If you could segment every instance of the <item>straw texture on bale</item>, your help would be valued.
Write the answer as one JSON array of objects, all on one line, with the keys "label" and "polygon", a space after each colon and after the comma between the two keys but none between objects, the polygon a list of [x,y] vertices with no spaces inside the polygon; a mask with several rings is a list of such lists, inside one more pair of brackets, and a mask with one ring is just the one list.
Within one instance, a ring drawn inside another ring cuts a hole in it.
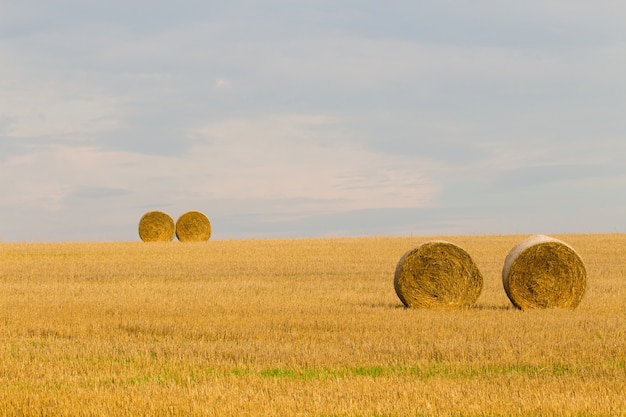
[{"label": "straw texture on bale", "polygon": [[420,245],[404,254],[397,265],[395,273],[394,286],[398,296],[405,306],[418,308],[449,309],[470,307],[475,304],[482,290],[483,284],[483,278],[475,263],[466,251],[450,242],[440,241],[431,241]]},{"label": "straw texture on bale", "polygon": [[188,242],[207,241],[210,239],[212,232],[212,227],[210,221],[206,215],[198,211],[190,211],[183,214],[176,222],[176,235],[179,241]]},{"label": "straw texture on bale", "polygon": [[175,231],[175,225],[172,217],[167,213],[160,211],[151,211],[144,214],[140,220],[139,225],[139,235],[142,241],[146,242],[165,241],[169,241],[173,240]]},{"label": "straw texture on bale", "polygon": [[586,268],[581,258],[572,247],[557,239],[543,235],[535,235],[523,241],[513,248],[505,259],[502,276],[505,291],[512,304],[520,309],[545,308],[560,308],[573,309],[578,306],[586,290]]}]

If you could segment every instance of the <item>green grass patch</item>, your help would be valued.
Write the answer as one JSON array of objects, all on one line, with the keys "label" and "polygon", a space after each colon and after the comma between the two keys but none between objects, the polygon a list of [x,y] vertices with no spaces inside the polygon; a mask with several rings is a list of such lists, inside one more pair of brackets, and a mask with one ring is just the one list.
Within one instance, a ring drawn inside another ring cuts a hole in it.
[{"label": "green grass patch", "polygon": [[296,369],[292,368],[274,368],[262,370],[240,369],[234,369],[228,372],[234,376],[302,380],[327,379],[345,379],[359,377],[370,378],[393,377],[410,377],[422,380],[426,380],[434,378],[453,379],[478,379],[503,375],[519,374],[534,377],[575,375],[575,370],[566,364],[556,364],[544,366],[540,365],[519,364],[511,365],[494,365],[462,366],[440,363],[438,364],[407,366],[369,366],[347,367],[333,369],[329,368]]}]

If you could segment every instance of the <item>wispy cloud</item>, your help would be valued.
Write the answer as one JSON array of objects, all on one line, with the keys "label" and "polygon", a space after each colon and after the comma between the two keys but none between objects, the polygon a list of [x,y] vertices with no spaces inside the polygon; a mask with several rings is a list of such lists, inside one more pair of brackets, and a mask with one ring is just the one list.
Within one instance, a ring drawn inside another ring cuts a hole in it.
[{"label": "wispy cloud", "polygon": [[233,198],[240,197],[253,198],[300,199],[300,203],[289,208],[289,212],[320,210],[330,211],[382,207],[422,207],[435,205],[440,185],[428,177],[424,169],[417,168],[420,159],[381,154],[361,147],[341,129],[333,130],[334,121],[326,116],[316,115],[281,115],[260,119],[238,119],[209,125],[192,132],[200,143],[189,151],[197,160],[210,161],[203,170],[207,180],[207,194],[214,198]]},{"label": "wispy cloud", "polygon": [[[0,231],[9,238],[68,239],[84,236],[133,238],[136,218],[147,208],[166,208],[174,213],[200,207],[216,218],[216,235],[245,236],[248,229],[268,236],[272,230],[305,234],[339,231],[329,223],[350,223],[349,232],[413,229],[439,231],[521,231],[535,224],[559,224],[562,230],[578,229],[583,222],[575,217],[582,212],[590,229],[626,228],[621,215],[626,161],[626,99],[626,32],[622,20],[626,5],[617,1],[574,1],[496,3],[490,0],[453,4],[439,1],[372,3],[319,0],[300,2],[248,1],[221,3],[187,0],[175,3],[112,0],[104,2],[26,0],[4,5],[0,17],[0,183],[0,220]],[[568,201],[579,210],[569,218],[550,218],[549,211]],[[518,213],[531,213],[524,222],[506,222]],[[70,234],[61,224],[71,219],[74,229]],[[21,221],[33,227],[15,229]],[[410,220],[423,215],[425,223]]]}]

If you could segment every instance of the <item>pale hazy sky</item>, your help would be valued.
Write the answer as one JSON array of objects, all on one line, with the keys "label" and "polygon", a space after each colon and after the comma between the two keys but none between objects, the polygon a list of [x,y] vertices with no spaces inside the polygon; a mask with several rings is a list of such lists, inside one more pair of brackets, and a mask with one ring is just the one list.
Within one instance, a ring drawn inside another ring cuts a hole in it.
[{"label": "pale hazy sky", "polygon": [[198,0],[159,1],[151,0],[0,0],[0,241],[138,240],[137,224],[148,210],[165,210],[175,219],[189,209],[204,211],[213,222],[213,239],[330,236],[626,232],[626,2],[621,0],[427,1],[236,0],[225,2]]}]

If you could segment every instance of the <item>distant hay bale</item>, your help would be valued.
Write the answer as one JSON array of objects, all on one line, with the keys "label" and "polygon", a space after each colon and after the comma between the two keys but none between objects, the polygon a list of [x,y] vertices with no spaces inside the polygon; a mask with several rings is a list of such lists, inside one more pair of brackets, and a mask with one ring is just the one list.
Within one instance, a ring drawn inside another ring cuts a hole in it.
[{"label": "distant hay bale", "polygon": [[482,290],[483,284],[483,278],[475,263],[466,251],[451,243],[443,241],[429,241],[405,253],[398,263],[395,273],[394,285],[397,295],[406,307],[442,309],[471,307],[477,300]]},{"label": "distant hay bale", "polygon": [[212,233],[212,227],[210,221],[206,215],[198,211],[189,211],[180,216],[176,223],[176,235],[179,240],[185,242],[209,241]]},{"label": "distant hay bale", "polygon": [[151,211],[144,214],[140,220],[139,225],[139,233],[141,240],[145,242],[166,241],[170,241],[173,239],[175,231],[175,225],[171,216],[165,212],[159,211]]},{"label": "distant hay bale", "polygon": [[544,235],[535,235],[523,241],[513,248],[505,259],[502,275],[504,288],[509,299],[518,309],[547,308],[558,308],[575,309],[580,302],[586,289],[586,270],[583,261],[573,248],[560,240]]}]

